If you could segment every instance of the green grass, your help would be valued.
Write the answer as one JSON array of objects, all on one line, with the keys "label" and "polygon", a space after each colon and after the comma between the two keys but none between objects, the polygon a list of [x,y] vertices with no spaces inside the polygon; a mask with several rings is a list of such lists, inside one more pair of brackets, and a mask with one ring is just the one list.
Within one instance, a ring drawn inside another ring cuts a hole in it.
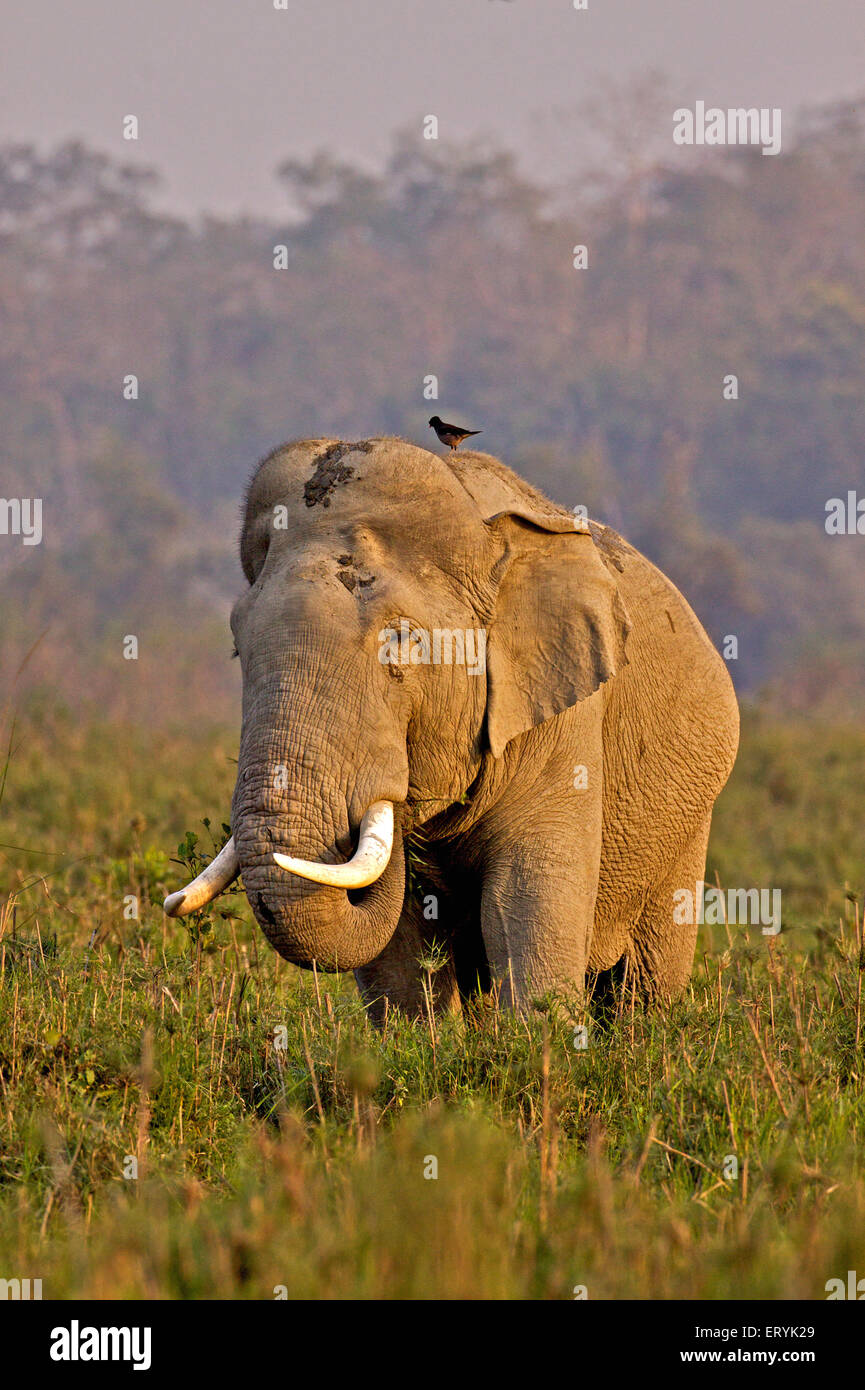
[{"label": "green grass", "polygon": [[[702,929],[691,990],[671,1012],[647,1013],[628,995],[603,1023],[560,999],[520,1020],[485,1004],[463,1015],[410,1023],[392,1016],[383,1035],[366,1023],[351,977],[312,977],[280,961],[256,930],[242,893],[227,897],[193,929],[164,919],[158,903],[182,872],[168,861],[186,828],[226,819],[234,768],[232,739],[218,731],[172,736],[82,723],[55,711],[18,729],[3,800],[3,841],[42,852],[4,850],[0,964],[0,1277],[43,1278],[44,1297],[272,1297],[280,1285],[293,1297],[569,1298],[583,1285],[591,1298],[823,1298],[826,1280],[865,1268],[865,1125],[861,926],[864,733],[746,721],[741,762],[718,807],[709,871],[734,886],[782,886],[792,928],[771,942],[752,928]],[[588,1024],[588,1048],[573,1047],[579,1023]],[[139,918],[123,916],[127,896],[139,897]]]}]

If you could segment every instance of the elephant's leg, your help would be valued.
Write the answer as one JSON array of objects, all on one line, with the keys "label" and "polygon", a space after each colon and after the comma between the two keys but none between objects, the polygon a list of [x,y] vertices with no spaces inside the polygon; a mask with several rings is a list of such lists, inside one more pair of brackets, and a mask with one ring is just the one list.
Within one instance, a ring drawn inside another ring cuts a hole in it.
[{"label": "elephant's leg", "polygon": [[532,838],[523,839],[491,867],[484,882],[481,906],[481,924],[491,978],[500,985],[500,1000],[506,1006],[523,1007],[541,992],[554,987],[583,992],[587,958],[594,915],[600,852],[599,833],[593,845],[565,856],[560,845]]},{"label": "elephant's leg", "polygon": [[[492,980],[500,982],[500,1000],[506,1005],[521,1007],[548,989],[563,989],[582,994],[591,944],[601,860],[603,805],[602,704],[593,698],[569,710],[567,723],[547,745],[549,752],[531,784],[516,787],[497,804],[485,827],[485,869],[481,900],[481,928]],[[573,774],[578,766],[582,775],[579,788]]]},{"label": "elephant's leg", "polygon": [[366,966],[356,969],[354,975],[371,1020],[379,1025],[383,1022],[387,1008],[397,1008],[409,1016],[425,1016],[427,1012],[427,998],[432,982],[432,1004],[436,1014],[446,1011],[459,1011],[460,1003],[453,957],[449,949],[443,966],[429,975],[422,962],[429,957],[434,941],[448,943],[448,934],[438,923],[424,919],[422,903],[407,896],[396,932],[382,953]]},{"label": "elephant's leg", "polygon": [[703,879],[711,817],[708,813],[668,871],[649,889],[627,953],[627,975],[649,1001],[668,1003],[683,993],[691,974],[698,930],[697,923],[678,923],[674,920],[675,892],[686,888],[695,897],[695,885]]}]

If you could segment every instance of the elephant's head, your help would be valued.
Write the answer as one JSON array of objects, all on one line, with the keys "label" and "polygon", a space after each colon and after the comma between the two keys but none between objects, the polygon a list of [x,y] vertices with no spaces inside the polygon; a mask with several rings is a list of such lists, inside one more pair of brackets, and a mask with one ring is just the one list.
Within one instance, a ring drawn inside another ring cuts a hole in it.
[{"label": "elephant's head", "polygon": [[183,914],[216,894],[239,871],[256,917],[276,950],[297,964],[343,969],[362,967],[382,951],[396,928],[404,898],[404,834],[459,802],[487,763],[501,759],[511,741],[593,693],[622,664],[626,627],[615,584],[584,525],[540,498],[489,456],[471,453],[449,460],[389,437],[353,443],[309,439],[279,448],[259,465],[247,494],[240,555],[248,587],[234,606],[231,623],[243,672],[243,726],[232,814],[233,840],[196,883],[166,900],[166,911]]}]

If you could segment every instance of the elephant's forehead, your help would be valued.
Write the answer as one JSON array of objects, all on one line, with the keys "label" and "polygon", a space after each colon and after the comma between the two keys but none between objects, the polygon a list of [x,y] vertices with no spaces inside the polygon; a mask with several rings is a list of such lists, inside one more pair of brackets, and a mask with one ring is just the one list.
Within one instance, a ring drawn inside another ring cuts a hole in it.
[{"label": "elephant's forehead", "polygon": [[482,530],[482,520],[476,505],[445,463],[429,451],[395,438],[354,441],[305,440],[285,445],[261,462],[247,496],[247,525],[278,508],[283,509],[282,526],[289,534],[322,535],[369,522],[380,533],[398,539],[401,534],[415,541],[428,534],[437,521],[452,533],[471,533]]}]

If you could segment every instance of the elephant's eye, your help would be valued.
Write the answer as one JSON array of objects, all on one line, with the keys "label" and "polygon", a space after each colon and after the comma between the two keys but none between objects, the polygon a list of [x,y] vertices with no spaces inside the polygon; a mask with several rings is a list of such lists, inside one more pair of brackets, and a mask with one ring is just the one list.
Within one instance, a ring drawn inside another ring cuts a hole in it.
[{"label": "elephant's eye", "polygon": [[236,644],[234,644],[231,654],[232,659],[239,657],[239,652],[237,648]]}]

